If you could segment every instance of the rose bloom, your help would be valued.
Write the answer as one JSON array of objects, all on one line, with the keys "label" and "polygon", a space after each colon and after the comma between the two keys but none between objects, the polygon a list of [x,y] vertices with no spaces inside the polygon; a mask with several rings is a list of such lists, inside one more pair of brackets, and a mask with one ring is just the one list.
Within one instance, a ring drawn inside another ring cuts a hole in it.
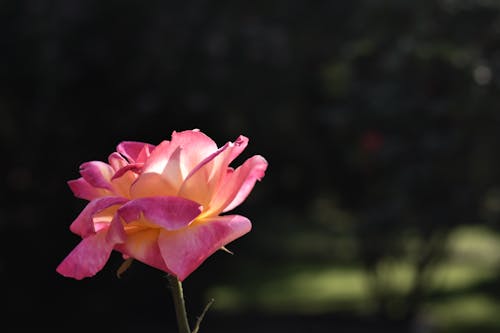
[{"label": "rose bloom", "polygon": [[263,177],[268,164],[263,157],[256,155],[246,160],[241,166],[234,169],[228,166],[247,146],[248,138],[241,136],[219,148],[213,140],[197,129],[180,132],[173,132],[171,141],[163,141],[157,146],[139,142],[122,142],[117,147],[117,151],[109,155],[108,163],[94,161],[83,163],[80,168],[81,178],[67,182],[75,196],[90,201],[70,226],[72,232],[82,237],[82,240],[60,264],[56,269],[60,274],[77,279],[93,276],[104,267],[113,250],[120,252],[125,259],[132,258],[173,275],[182,281],[216,251],[250,231],[251,223],[246,217],[238,215],[221,215],[242,203],[250,193],[256,181]]}]

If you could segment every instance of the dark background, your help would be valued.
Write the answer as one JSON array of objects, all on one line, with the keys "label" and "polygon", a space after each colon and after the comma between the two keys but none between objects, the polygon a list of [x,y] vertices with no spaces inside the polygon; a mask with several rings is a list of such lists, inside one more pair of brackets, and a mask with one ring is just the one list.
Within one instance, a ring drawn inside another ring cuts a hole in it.
[{"label": "dark background", "polygon": [[[158,143],[176,130],[199,128],[221,145],[243,133],[251,142],[238,163],[257,153],[269,160],[268,172],[244,204],[233,211],[251,218],[254,230],[228,247],[236,254],[216,253],[186,280],[185,289],[190,317],[194,320],[210,297],[220,295],[205,319],[201,332],[472,332],[498,332],[500,325],[494,311],[500,310],[499,218],[500,208],[500,91],[500,4],[495,1],[452,0],[432,1],[192,1],[18,1],[0,1],[0,134],[2,153],[0,270],[3,306],[2,325],[14,333],[32,327],[57,331],[176,331],[171,300],[163,273],[136,262],[120,280],[114,275],[121,262],[117,253],[97,276],[79,282],[57,275],[55,268],[80,240],[67,228],[86,203],[73,197],[65,182],[78,177],[78,164],[91,160],[105,160],[122,139]],[[462,287],[432,288],[428,276],[450,257],[448,238],[463,226],[482,231],[492,245],[471,261],[486,260],[485,275]],[[317,303],[323,292],[299,283],[281,296],[273,286],[287,286],[286,281],[329,269],[354,268],[367,282],[361,312],[334,299]],[[456,308],[466,315],[478,311],[480,320],[453,326],[454,319],[440,322],[440,313],[425,317],[429,305],[471,294],[483,307],[467,298]],[[393,273],[381,272],[380,267],[395,260],[412,269],[406,288],[393,290]],[[240,293],[240,300],[225,308],[221,285]],[[285,295],[303,287],[305,295],[288,301]]]}]

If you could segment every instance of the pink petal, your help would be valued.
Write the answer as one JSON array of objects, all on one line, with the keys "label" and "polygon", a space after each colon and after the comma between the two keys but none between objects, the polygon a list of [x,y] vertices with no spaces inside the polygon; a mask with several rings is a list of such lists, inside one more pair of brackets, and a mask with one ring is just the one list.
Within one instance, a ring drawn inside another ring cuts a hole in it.
[{"label": "pink petal", "polygon": [[170,196],[177,195],[178,190],[174,188],[160,175],[156,173],[143,173],[137,178],[130,188],[130,195],[132,198],[136,198],[156,196]]},{"label": "pink petal", "polygon": [[214,163],[214,159],[221,160],[226,160],[224,152],[231,146],[228,143],[206,158],[193,169],[188,175],[182,184],[179,191],[179,196],[191,199],[205,205],[209,203],[213,190],[213,184],[210,183],[209,179]]},{"label": "pink petal", "polygon": [[68,181],[67,183],[74,195],[79,198],[89,200],[89,201],[99,197],[107,196],[112,193],[108,190],[94,187],[87,182],[82,176],[80,178],[73,180]]},{"label": "pink petal", "polygon": [[142,214],[148,221],[163,227],[168,230],[174,230],[185,227],[195,218],[200,214],[201,210],[200,205],[193,201],[179,197],[167,196],[158,196],[154,197],[141,198],[132,200],[119,208],[118,213],[127,223],[139,220]]},{"label": "pink petal", "polygon": [[147,143],[130,141],[125,141],[120,143],[117,147],[117,152],[126,157],[130,163],[140,162],[143,163],[149,154],[154,148],[155,146]]},{"label": "pink petal", "polygon": [[80,167],[80,173],[87,182],[91,185],[98,188],[103,188],[108,190],[113,191],[113,188],[110,181],[114,173],[114,171],[111,166],[103,162],[97,161],[83,163]]},{"label": "pink petal", "polygon": [[234,143],[229,142],[229,148],[225,157],[223,158],[218,158],[214,160],[214,164],[210,178],[211,178],[211,182],[218,186],[220,181],[222,177],[226,175],[229,165],[235,158],[241,154],[241,153],[246,147],[248,143],[248,138],[240,135]]},{"label": "pink petal", "polygon": [[186,130],[188,131],[177,132],[173,131],[172,135],[171,146],[182,148],[181,169],[185,176],[201,162],[213,153],[218,149],[217,144],[209,137],[200,131],[198,130]]},{"label": "pink petal", "polygon": [[232,162],[236,157],[240,155],[243,150],[247,147],[248,143],[248,138],[242,135],[240,135],[235,141],[233,145],[235,145],[234,146],[231,152],[228,163]]},{"label": "pink petal", "polygon": [[130,198],[130,190],[131,186],[138,177],[138,173],[132,172],[132,170],[124,170],[123,174],[122,174],[118,177],[114,177],[111,179],[111,183],[113,187],[115,195]]},{"label": "pink petal", "polygon": [[214,141],[204,134],[197,130],[178,132],[172,132],[172,141],[164,141],[157,146],[152,152],[145,164],[143,168],[143,173],[155,173],[162,174],[172,186],[179,187],[185,177],[201,162],[217,150],[217,146]]},{"label": "pink petal", "polygon": [[206,158],[193,169],[186,178],[179,191],[179,195],[207,205],[213,195],[214,190],[219,183],[222,176],[226,173],[229,163],[243,151],[247,145],[248,139],[240,135],[234,143],[229,142],[212,154]]},{"label": "pink petal", "polygon": [[181,166],[181,151],[182,151],[181,147],[177,147],[170,156],[161,173],[162,176],[165,180],[172,188],[176,189],[176,194],[182,183],[184,178],[182,173]]},{"label": "pink petal", "polygon": [[112,197],[108,196],[108,197],[97,198],[89,203],[82,211],[79,215],[70,226],[70,230],[74,233],[79,235],[82,237],[86,237],[95,233],[95,230],[93,220],[93,216],[98,213],[111,206],[125,203],[128,199],[120,197]]},{"label": "pink petal", "polygon": [[169,160],[171,154],[172,154],[176,147],[171,147],[170,142],[165,140],[161,142],[158,146],[156,146],[145,163],[143,169],[143,173],[154,173],[161,174]]},{"label": "pink petal", "polygon": [[161,255],[158,245],[158,236],[161,229],[147,228],[142,229],[137,229],[136,231],[127,233],[127,239],[125,243],[116,245],[115,250],[119,251],[126,257],[130,257],[148,265],[169,273],[171,273],[165,264]]},{"label": "pink petal", "polygon": [[118,214],[114,214],[112,221],[109,224],[107,231],[106,237],[106,241],[107,241],[114,244],[124,243],[126,240],[127,235],[126,233],[123,225],[120,218],[119,218]]},{"label": "pink petal", "polygon": [[124,175],[127,171],[131,171],[137,173],[138,173],[142,170],[143,164],[144,163],[136,163],[134,164],[130,164],[123,167],[117,170],[115,174],[113,176],[111,180],[113,180],[118,178]]},{"label": "pink petal", "polygon": [[108,156],[108,162],[114,171],[115,172],[130,164],[129,163],[123,156],[116,152],[113,153]]},{"label": "pink petal", "polygon": [[[141,177],[146,174],[150,175],[155,174],[161,183],[163,188],[160,192],[168,191],[168,194],[163,195],[177,195],[180,186],[183,180],[183,178],[180,167],[180,155],[181,151],[180,147],[173,147],[168,141],[164,141],[159,145],[157,146],[146,163],[144,164]],[[158,185],[151,184],[155,188],[159,190]],[[145,193],[148,191],[142,191]],[[143,180],[138,180],[139,182]]]},{"label": "pink petal", "polygon": [[145,144],[141,150],[140,151],[138,155],[135,159],[135,162],[138,163],[145,163],[149,157],[151,153],[155,148],[155,146],[150,144]]},{"label": "pink petal", "polygon": [[210,205],[210,214],[216,215],[222,211],[225,212],[231,210],[245,200],[254,186],[256,181],[261,179],[264,176],[268,163],[263,157],[256,155],[245,161],[244,164],[237,168],[236,170],[227,172],[217,192],[216,192]]},{"label": "pink petal", "polygon": [[64,276],[74,278],[79,280],[86,277],[90,277],[94,275],[103,268],[109,258],[113,248],[113,244],[106,241],[106,231],[104,230],[100,232],[87,237],[82,240],[59,265],[56,270]]},{"label": "pink petal", "polygon": [[232,201],[226,207],[222,212],[226,212],[238,206],[246,199],[253,188],[257,180],[261,180],[264,176],[268,165],[267,161],[261,156],[257,155],[249,159],[248,165],[248,169],[244,168],[241,168],[241,171],[237,169],[232,175],[234,179],[232,181],[232,185],[237,188],[240,187],[236,194]]},{"label": "pink petal", "polygon": [[172,273],[182,281],[206,260],[209,256],[222,247],[250,231],[251,227],[251,223],[247,218],[237,215],[220,216],[195,222],[187,228],[169,232],[164,230],[160,231],[158,242],[161,253],[165,263]]}]

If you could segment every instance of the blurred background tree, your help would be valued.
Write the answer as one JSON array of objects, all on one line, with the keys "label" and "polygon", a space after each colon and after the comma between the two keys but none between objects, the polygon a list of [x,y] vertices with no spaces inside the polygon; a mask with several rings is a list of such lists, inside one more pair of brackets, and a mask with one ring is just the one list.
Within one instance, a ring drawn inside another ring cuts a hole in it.
[{"label": "blurred background tree", "polygon": [[165,281],[157,271],[136,263],[120,281],[113,275],[121,262],[118,255],[96,278],[80,281],[67,280],[55,274],[55,267],[79,240],[67,228],[85,203],[74,198],[64,182],[77,177],[80,162],[104,159],[122,139],[158,143],[175,130],[201,128],[221,145],[243,133],[251,139],[246,155],[263,154],[271,163],[266,176],[238,212],[254,221],[254,231],[229,247],[236,255],[216,254],[184,283],[191,316],[199,312],[209,297],[217,299],[206,320],[203,332],[345,331],[418,332],[497,332],[500,328],[500,254],[499,221],[500,208],[499,139],[500,3],[494,1],[458,0],[424,1],[265,1],[241,2],[192,0],[183,2],[87,1],[0,1],[0,131],[4,162],[0,271],[10,320],[20,327],[35,325],[51,329],[96,330],[96,321],[105,323],[98,328],[125,331],[155,329],[176,330]]}]

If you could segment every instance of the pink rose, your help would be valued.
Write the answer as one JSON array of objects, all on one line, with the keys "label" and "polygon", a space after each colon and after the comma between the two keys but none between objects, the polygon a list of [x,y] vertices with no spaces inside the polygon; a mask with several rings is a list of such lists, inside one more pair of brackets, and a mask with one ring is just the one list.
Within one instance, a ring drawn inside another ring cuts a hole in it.
[{"label": "pink rose", "polygon": [[61,275],[78,279],[92,276],[102,269],[114,249],[127,258],[132,258],[176,276],[179,280],[183,280],[217,250],[250,231],[251,223],[246,217],[238,215],[221,215],[242,203],[250,193],[256,181],[263,177],[267,166],[266,159],[257,155],[246,160],[241,166],[234,169],[228,166],[247,146],[248,139],[241,135],[234,143],[229,142],[219,149],[213,140],[198,130],[173,132],[171,141],[163,141],[158,146],[137,142],[121,142],[108,159],[108,163],[96,161],[83,163],[80,168],[81,178],[67,182],[76,196],[90,201],[70,226],[70,230],[82,237],[81,241],[56,269]]}]

